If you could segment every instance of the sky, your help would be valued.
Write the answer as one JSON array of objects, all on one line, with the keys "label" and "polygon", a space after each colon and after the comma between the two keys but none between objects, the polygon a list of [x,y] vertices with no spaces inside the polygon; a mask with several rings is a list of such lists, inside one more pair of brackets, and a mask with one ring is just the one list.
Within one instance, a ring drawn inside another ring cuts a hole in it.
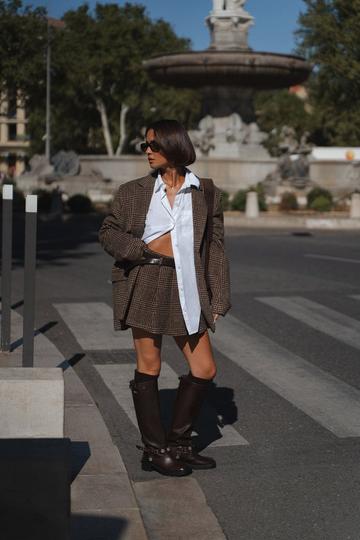
[{"label": "sky", "polygon": [[[254,50],[284,53],[294,52],[295,44],[294,30],[296,29],[299,13],[304,10],[304,4],[302,0],[248,0],[244,8],[255,17],[255,26],[250,30],[249,43]],[[209,47],[209,32],[204,20],[212,8],[212,0],[127,0],[131,3],[139,3],[145,6],[149,15],[153,19],[162,18],[171,23],[178,36],[191,38],[193,49],[200,50]],[[95,7],[96,1],[90,0],[86,1],[82,0],[24,0],[23,5],[45,6],[50,16],[60,18],[65,11],[75,8],[84,3],[88,3],[90,7]],[[126,0],[101,0],[97,3],[117,3],[122,6]]]}]

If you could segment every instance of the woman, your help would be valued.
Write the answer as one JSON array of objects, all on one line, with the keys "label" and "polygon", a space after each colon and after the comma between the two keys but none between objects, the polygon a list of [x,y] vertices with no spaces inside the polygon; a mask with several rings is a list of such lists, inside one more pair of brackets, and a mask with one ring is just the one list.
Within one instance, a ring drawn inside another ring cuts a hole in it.
[{"label": "woman", "polygon": [[[216,367],[207,328],[215,332],[215,320],[231,308],[228,260],[224,251],[223,216],[220,199],[220,191],[210,180],[198,179],[187,167],[196,160],[195,150],[185,129],[176,120],[160,120],[150,125],[146,132],[146,140],[141,146],[154,173],[121,185],[115,196],[110,213],[104,220],[99,233],[100,244],[115,260],[112,271],[114,318],[114,330],[124,330],[131,327],[137,359],[137,365],[134,378],[130,383],[138,423],[143,443],[142,468],[173,476],[183,476],[195,470],[216,467],[215,459],[197,454],[191,443],[192,426],[198,414],[207,389],[216,374]],[[172,335],[189,364],[189,374],[181,376],[175,402],[171,427],[166,435],[161,421],[158,388],[158,381],[161,365],[162,335]]]}]

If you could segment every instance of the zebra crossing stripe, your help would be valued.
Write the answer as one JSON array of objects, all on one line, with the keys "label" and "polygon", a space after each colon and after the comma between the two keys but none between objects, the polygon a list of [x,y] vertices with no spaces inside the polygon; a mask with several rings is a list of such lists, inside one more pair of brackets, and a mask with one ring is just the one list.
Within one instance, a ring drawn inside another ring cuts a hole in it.
[{"label": "zebra crossing stripe", "polygon": [[355,348],[360,349],[360,321],[354,319],[327,307],[302,297],[261,297],[256,300],[275,308],[313,328],[339,340]]},{"label": "zebra crossing stripe", "polygon": [[113,313],[112,308],[105,303],[99,302],[87,302],[85,303],[61,303],[53,304],[80,345],[85,350],[106,350],[133,349],[133,343],[131,330],[123,331],[113,331]]},{"label": "zebra crossing stripe", "polygon": [[[102,364],[94,366],[103,380],[133,424],[137,428],[137,422],[129,386],[129,381],[133,378],[134,372],[134,364]],[[227,425],[218,428],[222,437],[212,442],[208,447],[249,445],[248,441],[241,436],[231,425]],[[159,380],[159,389],[173,389],[177,388],[179,381],[176,373],[166,362],[162,362],[161,373]]]},{"label": "zebra crossing stripe", "polygon": [[225,318],[221,318],[217,323],[216,334],[211,338],[215,347],[236,364],[317,422],[340,438],[360,436],[360,391],[320,369],[311,363],[292,353],[238,320],[234,316],[227,314]]},{"label": "zebra crossing stripe", "polygon": [[350,297],[356,300],[360,300],[360,295],[350,295]]}]

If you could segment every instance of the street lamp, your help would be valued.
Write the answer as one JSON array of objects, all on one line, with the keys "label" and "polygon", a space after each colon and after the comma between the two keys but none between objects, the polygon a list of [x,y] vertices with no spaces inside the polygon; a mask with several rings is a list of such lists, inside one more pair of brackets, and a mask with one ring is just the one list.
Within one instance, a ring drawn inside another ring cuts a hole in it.
[{"label": "street lamp", "polygon": [[46,73],[46,124],[45,147],[45,156],[48,163],[50,163],[51,135],[51,50],[50,27],[61,29],[65,27],[65,23],[60,20],[48,17],[47,20],[47,50]]}]

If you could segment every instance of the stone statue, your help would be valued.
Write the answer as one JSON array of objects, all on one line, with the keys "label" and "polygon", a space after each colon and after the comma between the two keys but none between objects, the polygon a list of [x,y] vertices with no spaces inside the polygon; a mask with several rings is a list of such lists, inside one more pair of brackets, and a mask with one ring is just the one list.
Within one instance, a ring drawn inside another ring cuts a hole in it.
[{"label": "stone statue", "polygon": [[246,0],[213,0],[213,11],[217,12],[222,11],[242,11],[243,7],[246,2]]},{"label": "stone statue", "polygon": [[228,123],[225,133],[227,142],[231,143],[232,142],[236,142],[243,143],[244,134],[243,123],[241,118],[239,114],[233,112],[228,118]]},{"label": "stone statue", "polygon": [[223,11],[224,7],[224,0],[213,0],[213,11],[217,12],[219,11]]},{"label": "stone statue", "polygon": [[295,153],[298,147],[298,143],[295,130],[291,127],[285,125],[282,127],[280,135],[279,148],[282,152],[289,152],[290,154]]},{"label": "stone statue", "polygon": [[225,9],[231,11],[239,11],[243,9],[243,7],[246,2],[246,0],[225,0]]},{"label": "stone statue", "polygon": [[215,148],[214,140],[215,132],[214,121],[211,115],[207,115],[200,121],[198,130],[193,130],[189,131],[189,134],[193,143],[195,147],[199,148],[202,155],[208,155],[211,149]]},{"label": "stone statue", "polygon": [[302,136],[299,144],[294,128],[287,126],[283,126],[280,135],[279,144],[280,158],[279,156],[276,170],[268,175],[263,182],[266,194],[273,196],[276,195],[278,187],[283,186],[299,190],[304,190],[311,187],[313,183],[310,178],[310,165],[308,156],[311,152],[312,148],[308,141],[309,133],[305,132]]}]

